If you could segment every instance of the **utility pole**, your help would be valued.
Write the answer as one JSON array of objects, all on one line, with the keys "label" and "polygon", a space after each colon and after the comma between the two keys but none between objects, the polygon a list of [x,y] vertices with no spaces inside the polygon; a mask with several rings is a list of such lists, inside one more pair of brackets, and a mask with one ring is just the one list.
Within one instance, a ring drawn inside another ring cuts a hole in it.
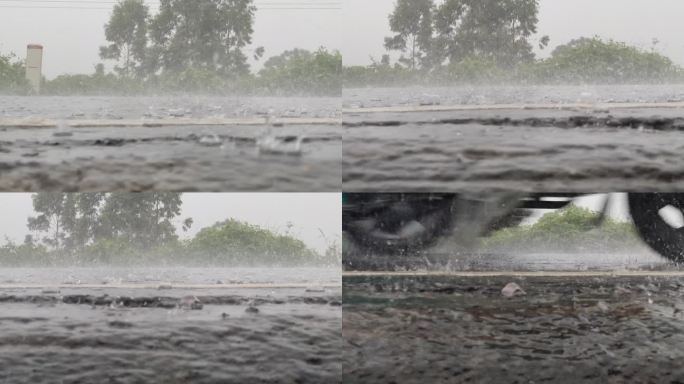
[{"label": "utility pole", "polygon": [[38,44],[30,44],[27,46],[26,67],[26,78],[29,82],[35,94],[40,94],[40,89],[42,77],[42,68],[43,46]]}]

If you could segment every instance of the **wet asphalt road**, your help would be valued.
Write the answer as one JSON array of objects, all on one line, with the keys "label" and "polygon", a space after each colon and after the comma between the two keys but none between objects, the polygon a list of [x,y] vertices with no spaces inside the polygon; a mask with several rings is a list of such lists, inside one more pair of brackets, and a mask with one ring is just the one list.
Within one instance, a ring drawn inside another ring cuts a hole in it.
[{"label": "wet asphalt road", "polygon": [[339,270],[319,268],[103,268],[2,268],[0,274],[0,383],[307,383],[338,382],[341,374],[341,297]]},{"label": "wet asphalt road", "polygon": [[[116,190],[139,191],[270,191],[339,191],[340,178],[341,138],[338,126],[241,127],[237,126],[210,127],[129,128],[72,128],[69,137],[55,137],[53,129],[6,128],[0,142],[0,191],[109,191]],[[283,147],[293,147],[299,138],[303,136],[300,154],[260,152],[259,141],[264,136],[271,137]]]},{"label": "wet asphalt road", "polygon": [[[176,96],[169,97],[0,97],[0,119],[5,121],[56,122],[57,128],[29,128],[7,125],[0,129],[0,191],[102,191],[121,190],[136,191],[159,190],[186,191],[338,191],[341,177],[341,128],[335,124],[272,124],[267,121],[292,118],[327,121],[338,119],[340,115],[338,98],[257,98]],[[247,126],[234,124],[204,126],[200,125],[129,127],[94,127],[72,128],[69,124],[87,121],[144,121],[153,125],[161,121],[195,121],[204,119],[264,119],[264,124]]]},{"label": "wet asphalt road", "polygon": [[[364,89],[346,89],[343,96],[344,117],[342,178],[344,190],[363,192],[398,191],[426,192],[445,191],[454,192],[510,189],[535,192],[564,190],[583,191],[627,190],[634,191],[668,191],[684,189],[684,170],[679,159],[684,149],[681,138],[684,127],[684,113],[681,108],[610,108],[621,103],[679,103],[684,99],[684,86],[620,86],[606,87],[560,86],[555,87],[472,87],[450,88]],[[455,106],[464,110],[424,111]],[[554,107],[541,109],[522,106],[535,104]],[[491,110],[503,104],[515,104],[520,106]],[[414,110],[417,112],[398,112],[397,109]]]},{"label": "wet asphalt road", "polygon": [[678,110],[623,110],[612,112],[591,112],[516,110],[382,114],[345,114],[343,161],[343,184],[345,190],[362,192],[399,191],[425,192],[446,191],[455,192],[511,189],[532,192],[567,190],[588,191],[628,190],[633,191],[668,191],[684,189],[684,169],[679,161],[684,147],[681,139],[684,128],[684,113]]},{"label": "wet asphalt road", "polygon": [[[341,373],[340,288],[318,293],[305,293],[301,290],[266,289],[252,290],[250,294],[237,290],[195,290],[178,288],[170,291],[110,290],[100,293],[91,289],[72,289],[51,294],[35,291],[12,292],[4,288],[0,294],[0,362],[3,368],[0,374],[0,382],[15,383],[53,383],[56,377],[62,383],[292,383],[318,383],[338,380]],[[186,295],[195,296],[203,305],[201,309],[192,309],[182,304]]]},{"label": "wet asphalt road", "polygon": [[[579,276],[566,277],[466,276],[345,276],[343,282],[343,334],[344,340],[343,383],[423,383],[427,382],[518,383],[625,383],[675,383],[684,381],[684,370],[681,365],[684,324],[684,281],[681,275],[672,277],[624,276]],[[501,289],[510,282],[518,283],[527,294],[509,298],[502,296]]]}]

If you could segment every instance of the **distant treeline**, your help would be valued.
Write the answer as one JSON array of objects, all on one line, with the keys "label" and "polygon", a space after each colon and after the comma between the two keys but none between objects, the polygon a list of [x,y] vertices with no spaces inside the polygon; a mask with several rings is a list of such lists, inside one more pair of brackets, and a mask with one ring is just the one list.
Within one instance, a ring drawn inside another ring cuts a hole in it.
[{"label": "distant treeline", "polygon": [[636,48],[621,42],[594,37],[577,39],[555,48],[547,59],[537,59],[534,50],[535,45],[541,50],[546,49],[550,41],[548,35],[536,39],[538,19],[538,0],[446,0],[438,2],[434,0],[398,0],[388,20],[393,35],[385,38],[384,45],[387,50],[400,52],[400,57],[393,65],[388,54],[370,65],[345,67],[343,71],[343,84],[349,87],[408,85],[489,84],[512,83],[516,84],[647,83],[684,82],[684,70],[656,51],[658,42],[655,38],[650,50]]},{"label": "distant treeline", "polygon": [[[19,244],[8,241],[0,247],[0,266],[58,266],[133,265],[238,266],[265,266],[337,265],[341,262],[337,243],[331,243],[325,254],[319,254],[288,233],[282,234],[232,219],[228,219],[201,230],[192,238],[185,240],[179,239],[173,221],[179,216],[182,203],[181,193],[38,193],[33,195],[33,205],[37,215],[28,219],[28,229],[37,235],[27,235],[23,243]],[[189,230],[193,222],[189,217],[182,221],[183,231]]]},{"label": "distant treeline", "polygon": [[[196,92],[226,94],[305,95],[323,95],[338,96],[341,91],[342,58],[340,53],[322,47],[314,52],[298,49],[286,51],[265,61],[262,69],[255,74],[249,69],[248,56],[260,61],[265,53],[263,46],[248,52],[247,46],[252,42],[255,7],[252,0],[170,0],[160,2],[158,12],[152,16],[143,0],[120,0],[113,8],[110,19],[104,28],[107,45],[100,48],[100,59],[113,63],[113,73],[106,73],[104,64],[98,64],[93,74],[62,75],[52,80],[44,80],[42,93],[51,95],[70,94],[151,94],[171,92]],[[0,93],[30,93],[30,88],[24,78],[24,64],[13,56],[0,56]]]},{"label": "distant treeline", "polygon": [[428,69],[411,69],[400,64],[390,65],[388,56],[383,57],[383,61],[366,66],[343,67],[343,84],[347,87],[426,85],[468,85],[501,84],[536,85],[591,84],[640,84],[679,83],[684,82],[684,69],[673,63],[670,59],[655,52],[642,50],[619,42],[607,41],[596,37],[579,39],[558,47],[554,50],[549,58],[519,63],[511,67],[502,67],[489,57],[473,56]]},{"label": "distant treeline", "polygon": [[[287,51],[266,61],[263,68],[256,74],[247,73],[237,78],[226,77],[210,70],[190,68],[180,72],[152,74],[142,79],[131,78],[114,73],[105,73],[104,64],[97,65],[93,74],[61,75],[51,80],[43,79],[41,95],[152,95],[170,93],[201,93],[223,95],[237,94],[263,96],[288,96],[292,95],[313,96],[339,96],[341,92],[341,56],[339,52],[331,52],[322,47],[314,52],[298,49]],[[26,95],[31,93],[31,89],[25,77],[25,64],[13,55],[0,55],[0,94]]]}]

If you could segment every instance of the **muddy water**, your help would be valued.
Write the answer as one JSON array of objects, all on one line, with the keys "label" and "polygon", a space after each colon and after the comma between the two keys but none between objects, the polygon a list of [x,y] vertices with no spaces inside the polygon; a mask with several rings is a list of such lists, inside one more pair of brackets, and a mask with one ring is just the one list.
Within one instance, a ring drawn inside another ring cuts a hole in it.
[{"label": "muddy water", "polygon": [[[246,382],[303,383],[334,382],[339,380],[341,369],[341,290],[339,286],[339,273],[324,269],[190,269],[78,269],[57,271],[49,278],[47,269],[4,269],[0,278],[0,361],[3,367],[0,382],[41,383],[63,382],[67,383],[106,382],[129,383],[155,382],[162,383],[242,383]],[[244,283],[246,288],[220,286],[231,282],[235,284]],[[276,285],[290,282],[300,287],[281,288]],[[193,284],[207,284],[203,289],[192,288]],[[41,282],[42,287],[25,287]],[[140,287],[141,283],[158,287]]]},{"label": "muddy water", "polygon": [[[323,191],[340,190],[341,128],[333,124],[282,125],[266,123],[267,119],[293,118],[334,119],[340,116],[339,99],[183,97],[0,97],[0,119],[51,119],[57,121],[58,128],[33,129],[14,127],[3,127],[0,146],[0,190],[22,191],[49,190],[73,191],[150,190],[216,191],[234,190]],[[233,125],[199,126],[92,128],[69,128],[68,124],[83,120],[144,120],[152,124],[156,121],[180,119],[205,119],[264,118],[264,124],[252,126]]]},{"label": "muddy water", "polygon": [[[607,383],[637,382],[644,383],[675,382],[684,380],[681,362],[684,355],[680,346],[684,341],[683,312],[684,279],[677,277],[431,277],[345,277],[343,321],[344,351],[343,381],[350,383],[397,382],[408,383],[440,382],[515,383],[544,382],[578,383]],[[527,294],[511,298],[502,297],[501,290],[508,282],[517,282]]]},{"label": "muddy water", "polygon": [[[344,97],[345,115],[343,162],[343,184],[346,191],[448,191],[512,189],[531,191],[557,190],[602,191],[613,189],[646,191],[655,190],[675,190],[684,188],[684,171],[679,160],[683,147],[681,138],[684,127],[684,113],[679,109],[646,108],[610,109],[611,103],[679,102],[684,98],[684,87],[500,87],[445,89],[347,90]],[[384,112],[366,113],[362,109],[372,107],[479,106],[484,108],[501,103],[558,105],[557,109],[527,109],[521,108],[497,110],[418,112],[394,112],[390,109]],[[586,108],[564,108],[563,103],[582,103]]]}]

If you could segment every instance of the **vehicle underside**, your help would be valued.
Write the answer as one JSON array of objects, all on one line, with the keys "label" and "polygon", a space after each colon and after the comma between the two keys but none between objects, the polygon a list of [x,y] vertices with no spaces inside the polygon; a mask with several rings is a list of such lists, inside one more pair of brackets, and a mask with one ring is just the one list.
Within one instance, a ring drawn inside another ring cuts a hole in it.
[{"label": "vehicle underside", "polygon": [[[552,210],[561,209],[583,194],[569,193],[528,194],[501,192],[485,196],[477,195],[435,193],[431,194],[411,193],[406,194],[394,193],[383,194],[349,193],[343,195],[343,230],[347,238],[366,255],[379,253],[404,257],[419,253],[434,244],[442,237],[451,236],[465,246],[474,239],[499,229],[518,225],[535,210]],[[684,230],[667,220],[661,212],[665,208],[681,212],[684,207],[684,194],[664,193],[628,193],[629,213],[642,240],[662,256],[676,263],[684,261]],[[606,215],[610,194],[605,194],[596,221],[596,226],[600,225]]]}]

